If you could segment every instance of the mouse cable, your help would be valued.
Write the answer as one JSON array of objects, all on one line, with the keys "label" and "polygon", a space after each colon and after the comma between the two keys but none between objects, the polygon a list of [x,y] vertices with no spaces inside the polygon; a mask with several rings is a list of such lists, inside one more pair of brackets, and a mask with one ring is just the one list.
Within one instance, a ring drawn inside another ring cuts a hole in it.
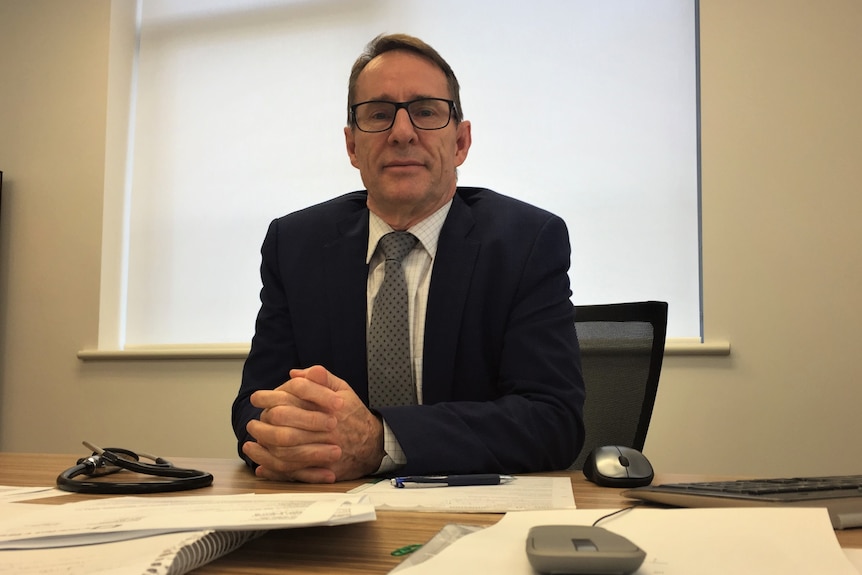
[{"label": "mouse cable", "polygon": [[602,516],[595,520],[592,526],[595,527],[598,523],[618,514],[628,511],[643,504],[643,502],[635,502],[630,505],[621,509],[616,510],[612,512]]}]

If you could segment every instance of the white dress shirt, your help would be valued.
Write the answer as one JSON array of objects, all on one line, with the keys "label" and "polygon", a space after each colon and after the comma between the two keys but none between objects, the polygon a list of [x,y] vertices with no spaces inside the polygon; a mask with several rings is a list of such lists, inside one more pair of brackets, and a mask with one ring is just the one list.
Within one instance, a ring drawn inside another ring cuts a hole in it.
[{"label": "white dress shirt", "polygon": [[[451,200],[430,216],[407,230],[417,238],[418,242],[402,261],[408,293],[408,311],[410,338],[411,362],[418,403],[422,404],[422,374],[425,320],[430,281],[440,233],[451,206]],[[367,288],[367,329],[370,323],[374,300],[385,276],[384,255],[376,249],[380,238],[394,230],[373,212],[369,212],[369,236],[366,260],[369,265]],[[378,473],[390,471],[406,462],[406,458],[396,438],[384,420],[384,448],[387,455],[382,463]]]}]

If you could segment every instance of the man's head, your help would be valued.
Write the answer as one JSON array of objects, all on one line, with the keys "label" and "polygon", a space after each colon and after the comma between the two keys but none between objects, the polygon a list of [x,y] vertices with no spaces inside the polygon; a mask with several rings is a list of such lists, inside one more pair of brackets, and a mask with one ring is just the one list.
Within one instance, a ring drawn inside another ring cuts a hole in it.
[{"label": "man's head", "polygon": [[[454,193],[457,179],[456,169],[465,159],[471,143],[470,123],[462,119],[458,81],[449,66],[435,50],[420,40],[405,34],[376,37],[357,60],[351,72],[348,94],[348,124],[345,130],[347,150],[352,164],[358,168],[368,192],[368,207],[395,229],[405,229],[425,218],[449,201]],[[388,102],[399,106],[372,104],[367,102]]]}]

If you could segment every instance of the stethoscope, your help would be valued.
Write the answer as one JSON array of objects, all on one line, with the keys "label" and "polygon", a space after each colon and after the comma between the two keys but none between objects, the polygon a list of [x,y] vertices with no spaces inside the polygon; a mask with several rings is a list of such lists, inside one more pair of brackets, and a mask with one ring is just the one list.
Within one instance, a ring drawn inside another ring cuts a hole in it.
[{"label": "stethoscope", "polygon": [[[94,453],[89,457],[78,459],[77,464],[62,472],[57,478],[57,487],[62,490],[79,493],[104,494],[140,494],[168,492],[195,489],[211,485],[213,481],[212,474],[200,470],[179,468],[163,458],[119,448],[101,448],[84,441],[84,445]],[[115,473],[125,469],[136,473],[164,477],[165,480],[133,482],[112,482],[77,480],[78,476],[96,477]],[[151,460],[153,464],[140,461],[141,457]]]}]

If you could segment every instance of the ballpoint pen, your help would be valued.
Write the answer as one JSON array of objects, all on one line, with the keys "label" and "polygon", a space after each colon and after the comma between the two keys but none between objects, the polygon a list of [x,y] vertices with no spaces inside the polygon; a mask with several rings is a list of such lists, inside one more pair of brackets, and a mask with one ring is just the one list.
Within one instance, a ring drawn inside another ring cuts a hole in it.
[{"label": "ballpoint pen", "polygon": [[390,480],[391,485],[397,488],[414,487],[436,487],[459,486],[495,485],[507,483],[512,481],[516,478],[510,475],[490,474],[469,474],[467,475],[442,475],[420,476],[411,476],[395,477]]}]

